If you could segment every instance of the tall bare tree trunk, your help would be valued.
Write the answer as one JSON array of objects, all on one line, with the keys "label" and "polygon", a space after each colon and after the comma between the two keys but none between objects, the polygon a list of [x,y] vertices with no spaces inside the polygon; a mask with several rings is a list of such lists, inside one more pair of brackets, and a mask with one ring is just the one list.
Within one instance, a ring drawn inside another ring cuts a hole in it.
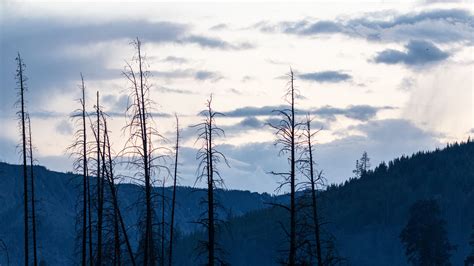
[{"label": "tall bare tree trunk", "polygon": [[161,252],[160,265],[165,265],[165,177],[163,177],[161,198],[162,202],[161,225]]},{"label": "tall bare tree trunk", "polygon": [[138,68],[137,72],[131,64],[127,63],[126,70],[123,74],[133,86],[131,86],[133,101],[127,108],[127,112],[130,116],[130,122],[126,126],[130,131],[131,136],[128,140],[125,148],[135,159],[131,160],[133,165],[139,167],[143,172],[141,174],[144,180],[145,196],[145,220],[144,241],[141,240],[140,252],[143,250],[143,265],[147,266],[157,264],[156,260],[159,254],[155,254],[154,227],[154,214],[152,198],[152,167],[153,156],[155,152],[151,138],[153,136],[161,137],[156,130],[150,126],[153,122],[152,117],[152,113],[148,110],[151,106],[152,101],[149,99],[150,86],[148,82],[149,73],[146,69],[145,58],[142,53],[140,40],[137,38],[134,43],[137,54],[133,59]]},{"label": "tall bare tree trunk", "polygon": [[316,193],[317,189],[316,183],[317,181],[315,177],[313,159],[312,141],[311,124],[311,120],[308,118],[306,127],[307,129],[307,139],[309,159],[310,180],[311,186],[311,194],[312,204],[313,220],[316,244],[316,250],[317,260],[318,266],[323,266],[321,250],[320,226],[319,221],[318,212],[317,197]]},{"label": "tall bare tree trunk", "polygon": [[289,249],[287,254],[287,263],[292,266],[296,264],[297,249],[296,240],[296,194],[296,155],[295,157],[297,142],[297,132],[301,124],[296,122],[295,111],[295,98],[294,75],[293,71],[290,68],[288,87],[285,94],[285,101],[290,106],[280,110],[275,110],[272,112],[277,112],[281,117],[277,124],[269,124],[272,128],[276,130],[275,134],[277,138],[275,145],[281,146],[280,149],[279,155],[289,153],[288,160],[290,168],[289,171],[281,172],[272,172],[272,174],[284,178],[277,189],[278,190],[289,185],[290,187],[290,207],[280,204],[276,204],[288,211],[290,216],[290,226],[289,230],[285,230],[285,232],[289,238]]},{"label": "tall bare tree trunk", "polygon": [[295,192],[296,183],[295,180],[295,161],[296,163],[295,154],[295,123],[294,92],[294,75],[292,69],[290,72],[291,84],[290,83],[291,96],[291,156],[291,161],[290,184],[290,242],[289,265],[295,265],[296,259],[296,215]]},{"label": "tall bare tree trunk", "polygon": [[87,180],[88,176],[87,167],[87,149],[86,142],[87,144],[86,127],[86,107],[84,78],[81,72],[81,81],[82,97],[81,101],[82,113],[82,128],[83,132],[82,139],[82,153],[83,187],[83,196],[82,194],[83,201],[82,224],[82,245],[81,249],[82,261],[81,259],[82,266],[85,266],[87,263],[87,203],[88,199],[87,194]]},{"label": "tall bare tree trunk", "polygon": [[140,97],[139,101],[140,114],[142,139],[143,151],[143,159],[145,174],[145,180],[146,214],[146,221],[144,255],[144,266],[147,266],[149,262],[151,266],[154,265],[153,243],[152,220],[152,213],[151,190],[151,182],[148,147],[147,121],[146,116],[145,98],[144,77],[142,62],[141,43],[137,37],[137,49],[138,55],[139,73],[140,85],[139,87],[140,91],[138,96]]},{"label": "tall bare tree trunk", "polygon": [[[215,235],[214,212],[214,181],[213,172],[214,174],[213,166],[213,162],[212,155],[213,157],[212,148],[212,121],[208,125],[208,164],[208,196],[208,224],[209,222],[208,235],[209,246],[208,249],[209,253],[208,260],[209,258],[208,265],[210,266],[214,266],[215,248]],[[212,111],[210,105],[209,106],[209,113],[213,112]]]},{"label": "tall bare tree trunk", "polygon": [[207,192],[207,219],[203,218],[198,222],[207,228],[207,242],[201,241],[206,244],[204,247],[208,254],[208,261],[207,265],[213,266],[217,260],[222,264],[224,264],[222,258],[219,258],[219,254],[215,253],[221,249],[216,249],[217,244],[215,239],[216,229],[216,222],[220,221],[216,217],[214,191],[217,185],[224,185],[224,182],[217,168],[218,163],[223,161],[228,166],[229,166],[228,162],[224,154],[217,150],[213,142],[213,136],[224,136],[224,130],[215,124],[215,117],[219,115],[223,115],[222,113],[214,112],[211,106],[212,102],[212,94],[210,98],[207,102],[206,110],[200,112],[200,115],[205,116],[204,121],[194,126],[194,127],[198,127],[198,140],[202,141],[201,148],[199,149],[196,157],[199,161],[199,172],[196,182],[206,178]]},{"label": "tall bare tree trunk", "polygon": [[96,108],[97,124],[96,132],[97,156],[97,196],[98,200],[97,213],[98,218],[97,231],[97,265],[102,266],[102,233],[103,211],[103,191],[102,187],[103,183],[103,176],[101,170],[101,163],[100,132],[100,113],[99,96],[99,92],[97,92],[97,104]]},{"label": "tall bare tree trunk", "polygon": [[[109,177],[108,183],[109,185],[112,197],[112,201],[114,210],[114,216],[115,227],[114,231],[115,237],[115,245],[116,253],[118,247],[118,257],[119,265],[121,264],[120,247],[120,242],[118,228],[119,224],[122,231],[123,235],[131,262],[133,266],[136,266],[135,260],[129,239],[125,226],[121,213],[118,202],[118,198],[114,178],[113,169],[113,165],[111,153],[111,149],[110,140],[108,135],[107,122],[104,117],[104,137],[106,141],[107,145],[107,149],[109,170],[110,171],[107,176]],[[102,159],[105,161],[105,158]],[[105,155],[105,149],[104,152]]]},{"label": "tall bare tree trunk", "polygon": [[87,200],[88,218],[88,227],[89,245],[89,265],[92,266],[94,265],[93,256],[93,240],[92,235],[93,237],[92,226],[92,214],[91,197],[90,178],[88,175],[87,180],[87,194],[88,202]]},{"label": "tall bare tree trunk", "polygon": [[174,225],[174,217],[175,213],[176,197],[177,174],[178,165],[179,143],[179,121],[177,116],[175,116],[176,118],[176,139],[175,154],[174,173],[173,186],[172,201],[171,212],[170,233],[169,254],[169,266],[172,266],[173,251],[173,247]]},{"label": "tall bare tree trunk", "polygon": [[19,85],[20,103],[21,107],[20,114],[22,137],[22,147],[23,169],[23,186],[24,220],[24,256],[25,266],[29,265],[29,242],[28,209],[28,192],[27,161],[26,136],[25,119],[25,108],[24,93],[25,89],[24,78],[24,64],[19,53],[18,52],[17,60],[18,66],[17,73],[17,77]]},{"label": "tall bare tree trunk", "polygon": [[33,165],[34,165],[32,142],[31,123],[29,115],[27,115],[28,125],[29,139],[28,144],[29,142],[29,146],[30,168],[30,173],[31,195],[31,216],[33,244],[33,258],[34,266],[38,266],[37,249],[37,238],[36,221],[35,198],[34,173]]}]

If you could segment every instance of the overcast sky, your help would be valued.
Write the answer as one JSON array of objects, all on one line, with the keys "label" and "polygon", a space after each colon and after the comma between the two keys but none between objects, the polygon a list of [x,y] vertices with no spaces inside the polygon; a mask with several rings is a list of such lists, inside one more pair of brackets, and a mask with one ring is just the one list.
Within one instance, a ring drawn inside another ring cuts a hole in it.
[{"label": "overcast sky", "polygon": [[169,141],[160,145],[172,147],[175,112],[180,116],[183,130],[183,152],[180,184],[193,185],[197,166],[195,159],[195,131],[187,126],[200,122],[198,114],[212,92],[215,109],[227,115],[216,120],[226,131],[226,138],[219,140],[220,148],[229,158],[231,169],[221,167],[227,187],[273,193],[279,179],[267,173],[287,166],[273,145],[274,135],[266,123],[275,119],[270,111],[281,106],[287,82],[285,76],[291,67],[296,73],[296,84],[301,94],[297,101],[299,114],[312,113],[315,118],[314,126],[323,128],[316,137],[316,158],[318,166],[330,183],[342,182],[351,176],[355,161],[366,150],[372,159],[372,165],[421,150],[430,150],[450,142],[465,140],[473,131],[474,2],[406,1],[396,3],[383,1],[345,2],[322,1],[294,4],[264,2],[238,4],[131,2],[31,1],[13,2],[9,0],[0,2],[0,94],[0,160],[12,163],[19,163],[16,145],[19,140],[15,114],[15,56],[20,52],[26,64],[28,109],[32,115],[33,136],[38,162],[53,170],[65,171],[73,169],[64,149],[71,143],[75,128],[68,115],[78,107],[80,72],[85,76],[88,102],[93,102],[96,91],[100,91],[103,109],[113,115],[111,123],[114,150],[122,150],[124,136],[121,130],[126,121],[124,114],[127,101],[127,82],[121,74],[126,61],[130,61],[134,52],[130,43],[136,36],[142,40],[152,76],[151,96],[156,103],[156,127]]}]

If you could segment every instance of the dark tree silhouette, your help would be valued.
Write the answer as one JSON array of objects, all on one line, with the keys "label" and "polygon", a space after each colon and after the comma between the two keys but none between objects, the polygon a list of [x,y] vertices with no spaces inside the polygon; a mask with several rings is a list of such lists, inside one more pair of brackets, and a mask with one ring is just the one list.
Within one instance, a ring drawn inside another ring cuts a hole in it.
[{"label": "dark tree silhouette", "polygon": [[93,133],[95,138],[96,146],[96,174],[97,180],[96,189],[97,211],[97,243],[96,260],[96,264],[102,265],[103,241],[103,221],[104,199],[104,179],[105,172],[103,167],[104,163],[101,159],[102,153],[101,145],[105,145],[101,140],[101,110],[99,100],[99,91],[96,94],[96,103],[95,107],[96,111],[96,121],[95,128],[93,128]]},{"label": "dark tree silhouette", "polygon": [[307,155],[302,161],[302,168],[308,170],[304,172],[309,181],[309,186],[311,201],[312,220],[313,224],[312,224],[315,236],[316,246],[315,244],[317,262],[318,266],[323,266],[322,247],[321,242],[320,222],[318,212],[317,196],[318,184],[322,179],[322,172],[317,173],[314,167],[315,164],[313,156],[313,138],[319,131],[311,132],[311,124],[312,120],[308,114],[306,119],[305,128],[303,134],[305,141],[306,146],[302,152]]},{"label": "dark tree silhouette", "polygon": [[207,265],[212,266],[217,262],[222,265],[225,264],[224,260],[215,253],[223,251],[218,246],[216,242],[216,223],[220,221],[216,217],[215,211],[217,204],[215,200],[214,190],[218,187],[224,187],[224,181],[218,169],[218,164],[222,162],[229,166],[228,162],[224,154],[217,150],[215,146],[215,138],[225,136],[224,130],[217,126],[215,120],[217,116],[223,115],[222,113],[216,112],[212,109],[212,94],[206,105],[207,108],[199,114],[204,117],[203,122],[193,126],[198,129],[198,136],[196,142],[201,142],[201,146],[198,151],[196,157],[199,163],[198,174],[195,183],[202,181],[204,179],[207,185],[207,199],[203,202],[207,204],[207,217],[197,222],[206,228],[208,236],[207,241],[202,241],[201,243],[208,254],[208,260]]},{"label": "dark tree silhouette", "polygon": [[130,259],[130,263],[134,266],[136,265],[135,259],[133,253],[128,235],[124,221],[121,212],[118,201],[117,190],[115,183],[114,170],[114,161],[112,157],[111,146],[109,136],[109,131],[107,127],[107,122],[106,115],[102,112],[102,116],[104,128],[104,139],[105,147],[102,160],[105,162],[107,161],[108,166],[103,168],[106,169],[106,178],[109,188],[112,200],[113,207],[114,239],[114,254],[113,265],[122,265],[121,250],[121,245],[120,232],[121,230],[126,245],[126,249]]},{"label": "dark tree silhouette", "polygon": [[21,136],[22,140],[21,143],[22,147],[21,154],[22,152],[23,168],[23,193],[24,215],[24,257],[25,265],[29,265],[29,240],[28,205],[28,180],[27,165],[27,161],[26,124],[26,120],[25,99],[24,95],[26,90],[26,83],[27,78],[24,74],[25,65],[22,60],[19,52],[16,58],[17,64],[16,76],[18,88],[18,94],[19,98],[16,105],[19,105],[20,109],[17,113],[19,120],[19,125],[21,132]]},{"label": "dark tree silhouette", "polygon": [[[87,136],[86,118],[87,116],[86,108],[85,89],[84,77],[81,72],[81,97],[79,100],[81,107],[73,112],[71,117],[75,122],[77,124],[78,128],[74,135],[75,139],[74,141],[67,149],[71,156],[75,157],[73,164],[74,171],[82,173],[82,209],[80,214],[81,222],[81,229],[80,233],[81,237],[81,265],[85,266],[88,260],[87,245],[88,241],[87,237],[88,237],[87,233],[88,227],[87,218],[90,217],[90,209],[88,209],[89,197],[88,193],[89,189],[88,163]],[[89,260],[92,265],[92,244],[91,231],[89,239]],[[91,218],[90,220],[89,229],[91,225]]]},{"label": "dark tree silhouette", "polygon": [[359,160],[357,159],[355,164],[355,168],[352,172],[354,173],[354,178],[360,178],[361,176],[361,170]]},{"label": "dark tree silhouette", "polygon": [[163,177],[161,189],[161,223],[160,221],[161,231],[160,236],[161,242],[161,246],[160,244],[161,250],[160,261],[160,265],[165,265],[165,246],[166,238],[165,231],[166,223],[165,218],[166,206],[165,187],[166,183],[166,179],[167,178]]},{"label": "dark tree silhouette", "polygon": [[409,214],[409,218],[408,222],[402,231],[400,235],[401,240],[405,247],[405,252],[408,262],[413,265],[428,266],[437,265],[441,266],[450,265],[449,261],[451,254],[455,247],[450,244],[447,235],[445,227],[445,222],[441,217],[441,212],[438,203],[434,200],[421,200],[416,202],[410,207]]},{"label": "dark tree silhouette", "polygon": [[155,253],[154,242],[155,244],[154,227],[156,225],[153,221],[154,214],[152,198],[152,176],[154,167],[160,169],[164,167],[157,164],[158,159],[162,159],[162,156],[154,156],[158,149],[153,146],[152,136],[159,138],[163,138],[152,125],[153,119],[151,110],[153,102],[149,96],[151,85],[148,80],[150,73],[146,69],[147,66],[145,57],[142,53],[140,40],[137,38],[133,43],[136,50],[136,54],[133,59],[133,64],[127,62],[123,74],[130,84],[129,88],[131,101],[127,109],[127,113],[128,121],[125,129],[129,135],[126,146],[122,154],[129,159],[129,166],[139,169],[132,179],[142,183],[145,189],[144,202],[145,207],[143,239],[140,242],[139,248],[143,255],[143,265],[155,265],[157,257]]},{"label": "dark tree silhouette", "polygon": [[28,144],[30,164],[30,178],[31,194],[30,198],[31,202],[31,221],[32,229],[33,251],[33,257],[34,265],[36,266],[38,261],[37,252],[37,236],[36,219],[35,196],[34,173],[34,161],[33,152],[32,137],[32,133],[31,122],[29,114],[27,112],[26,117],[28,124]]},{"label": "dark tree silhouette", "polygon": [[362,177],[366,175],[370,169],[371,165],[370,163],[370,159],[366,151],[364,151],[360,159],[356,160],[356,163],[354,171],[353,169],[354,176],[355,174],[354,178],[358,178]]},{"label": "dark tree silhouette", "polygon": [[271,172],[275,175],[279,176],[283,179],[276,191],[280,190],[284,187],[289,185],[290,195],[290,207],[286,208],[290,213],[290,221],[289,240],[290,244],[287,263],[290,265],[296,265],[297,240],[296,201],[296,186],[297,182],[296,177],[296,151],[297,147],[298,131],[301,124],[296,121],[295,110],[295,99],[298,93],[294,85],[294,73],[290,68],[288,87],[285,94],[285,100],[288,105],[288,108],[273,111],[281,116],[281,119],[278,124],[269,124],[276,131],[275,134],[278,137],[274,144],[280,147],[279,155],[289,154],[288,159],[290,166],[289,172]]},{"label": "dark tree silhouette", "polygon": [[175,115],[176,123],[176,133],[175,156],[174,164],[173,187],[172,197],[171,208],[171,214],[170,229],[169,236],[170,234],[169,245],[169,266],[172,266],[173,251],[174,223],[175,216],[176,196],[176,189],[177,183],[178,167],[179,143],[180,133],[179,124],[179,120],[177,115]]},{"label": "dark tree silhouette", "polygon": [[360,172],[361,176],[363,176],[369,171],[371,166],[370,161],[370,157],[369,159],[368,155],[366,151],[364,151],[360,160]]}]

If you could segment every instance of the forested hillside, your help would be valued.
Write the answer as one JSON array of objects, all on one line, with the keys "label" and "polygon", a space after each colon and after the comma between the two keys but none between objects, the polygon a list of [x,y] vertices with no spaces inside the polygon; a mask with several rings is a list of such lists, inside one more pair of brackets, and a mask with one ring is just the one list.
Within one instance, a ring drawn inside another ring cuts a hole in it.
[{"label": "forested hillside", "polygon": [[[410,205],[419,199],[434,199],[439,202],[447,227],[450,242],[457,246],[451,261],[453,265],[460,265],[469,252],[469,241],[470,229],[474,221],[474,142],[451,145],[444,149],[430,152],[423,152],[393,160],[387,164],[383,163],[359,178],[350,180],[341,185],[330,185],[320,195],[320,205],[325,235],[334,235],[334,248],[348,265],[407,265],[399,235],[406,222]],[[219,217],[227,221],[218,231],[218,242],[225,252],[225,259],[233,265],[275,265],[281,257],[279,251],[285,248],[285,237],[279,222],[287,223],[286,212],[278,207],[269,207],[267,203],[287,201],[286,196],[280,197],[242,191],[226,191],[220,190],[216,193],[221,207]],[[38,189],[39,217],[38,236],[41,240],[39,250],[46,252],[47,265],[60,265],[71,264],[77,254],[75,219],[79,177],[73,174],[67,174],[50,171],[43,167],[36,167]],[[20,261],[21,243],[21,192],[19,188],[21,166],[0,163],[0,237],[7,245],[10,261],[13,265]],[[197,220],[203,210],[200,200],[204,194],[203,190],[182,187],[178,189],[176,221],[179,233],[174,262],[179,265],[191,265],[202,259],[197,248],[197,242],[204,237],[193,222]],[[120,202],[126,223],[131,233],[133,247],[137,246],[136,222],[138,218],[138,207],[134,205],[139,194],[139,187],[122,183],[119,187]],[[6,252],[2,250],[0,263],[6,264]],[[170,196],[171,191],[166,188],[166,195]]]},{"label": "forested hillside", "polygon": [[[471,227],[474,221],[474,142],[451,145],[444,149],[430,152],[420,152],[411,156],[398,158],[386,164],[381,164],[358,179],[352,179],[340,185],[332,185],[319,195],[324,223],[323,229],[334,236],[334,243],[338,253],[348,265],[408,265],[399,236],[401,231],[407,221],[409,208],[416,201],[422,199],[434,199],[440,204],[443,218],[447,221],[448,240],[457,247],[451,259],[452,265],[462,265],[469,252],[469,238]],[[233,265],[276,265],[281,255],[278,251],[285,248],[284,232],[278,222],[287,222],[286,212],[275,206],[274,208],[255,211],[233,220],[222,229],[221,243],[227,252],[226,257]],[[178,256],[181,265],[188,265],[195,259],[193,247],[201,236],[194,234],[180,241]]]},{"label": "forested hillside", "polygon": [[[34,168],[37,175],[38,203],[38,218],[39,222],[38,229],[39,249],[47,265],[71,265],[77,258],[77,244],[76,215],[79,193],[80,176],[69,173],[61,173],[48,170],[43,167],[39,166]],[[22,202],[21,179],[21,166],[0,163],[0,238],[6,245],[6,252],[0,244],[0,265],[7,265],[7,251],[10,259],[10,265],[19,265],[22,261],[20,257],[23,242],[21,236],[23,228],[21,221]],[[199,226],[194,223],[199,217],[202,211],[200,203],[205,194],[205,190],[186,187],[178,187],[177,192],[176,226],[180,234],[189,233],[195,230]],[[267,194],[252,193],[247,191],[224,190],[217,190],[216,196],[226,208],[221,210],[221,216],[228,218],[232,216],[238,216],[250,211],[266,207],[265,203],[273,200],[271,196]],[[118,192],[121,208],[124,213],[124,219],[130,233],[133,248],[137,246],[137,222],[140,208],[137,204],[141,190],[138,186],[129,184],[118,184]],[[166,188],[165,193],[166,197],[171,197],[171,188]],[[165,219],[169,219],[167,213]]]}]

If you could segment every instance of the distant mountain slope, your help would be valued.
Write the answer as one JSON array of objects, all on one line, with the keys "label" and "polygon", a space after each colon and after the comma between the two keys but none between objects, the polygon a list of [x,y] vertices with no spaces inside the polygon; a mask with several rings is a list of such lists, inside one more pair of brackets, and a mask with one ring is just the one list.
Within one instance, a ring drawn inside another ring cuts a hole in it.
[{"label": "distant mountain slope", "polygon": [[[326,222],[330,222],[325,228],[334,234],[339,253],[347,259],[349,265],[371,266],[390,265],[407,265],[404,252],[398,237],[408,218],[408,210],[411,204],[420,199],[434,198],[440,203],[451,243],[457,245],[451,261],[453,265],[463,265],[463,261],[469,252],[468,241],[471,226],[474,222],[474,142],[467,143],[451,145],[444,149],[431,152],[421,152],[409,157],[401,157],[387,164],[381,164],[373,171],[359,179],[353,179],[341,185],[330,186],[327,191],[321,193],[321,209]],[[282,236],[283,232],[277,221],[286,221],[286,212],[274,208],[255,211],[232,220],[221,234],[219,240],[227,252],[226,259],[234,265],[276,265],[279,257],[277,250],[284,248]],[[178,244],[176,261],[181,265],[190,265],[196,258],[192,247],[196,246],[197,239],[202,238],[202,234],[196,233],[181,240]]]},{"label": "distant mountain slope", "polygon": [[[61,173],[48,170],[41,166],[35,166],[36,188],[38,215],[38,232],[39,256],[49,265],[71,265],[73,261],[74,251],[76,205],[81,177],[70,173]],[[20,257],[22,253],[23,241],[22,170],[21,166],[0,163],[0,237],[7,245],[11,265],[20,265],[22,261]],[[273,200],[269,194],[262,194],[245,191],[219,190],[216,194],[227,211],[221,215],[232,216],[239,216],[251,211],[267,207],[264,203]],[[189,233],[195,230],[196,225],[191,222],[196,221],[202,210],[199,204],[201,197],[205,195],[204,191],[186,187],[179,187],[177,191],[177,200],[176,221],[178,229],[183,233]],[[134,247],[137,242],[135,225],[138,217],[137,208],[128,208],[136,202],[140,192],[140,188],[130,184],[120,184],[119,189],[120,204],[126,224],[131,227],[130,232]],[[0,248],[0,265],[6,265],[6,255]],[[166,188],[165,195],[171,199],[171,189]]]}]

